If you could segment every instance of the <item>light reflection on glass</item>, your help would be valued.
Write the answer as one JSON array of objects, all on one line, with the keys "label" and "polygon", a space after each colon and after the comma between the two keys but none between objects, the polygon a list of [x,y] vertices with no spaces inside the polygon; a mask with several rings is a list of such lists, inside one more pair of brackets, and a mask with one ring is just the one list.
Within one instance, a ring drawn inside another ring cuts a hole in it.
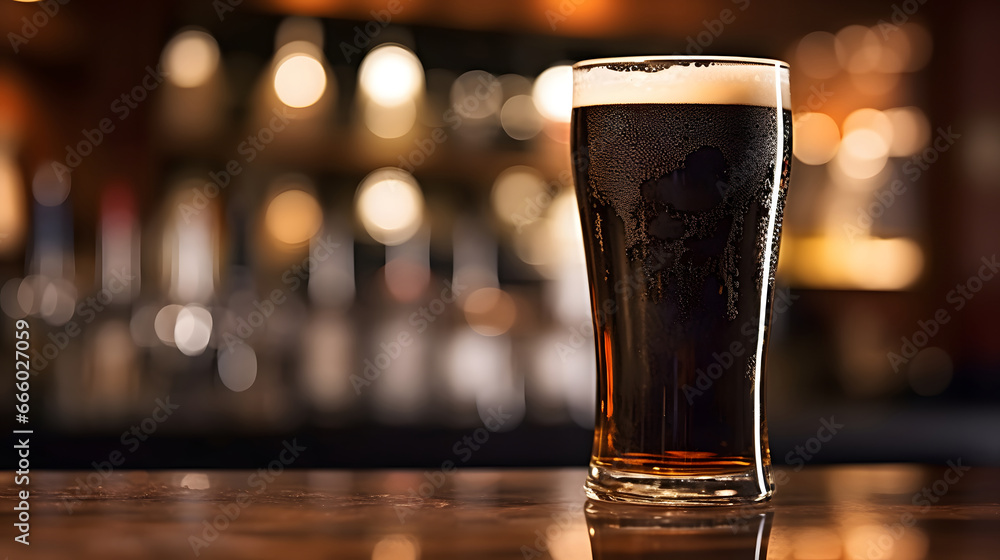
[{"label": "light reflection on glass", "polygon": [[591,537],[591,547],[594,560],[625,560],[655,557],[686,559],[764,560],[772,557],[769,553],[773,512],[762,509],[742,508],[717,508],[713,511],[669,508],[664,509],[601,503],[589,499],[584,510]]}]

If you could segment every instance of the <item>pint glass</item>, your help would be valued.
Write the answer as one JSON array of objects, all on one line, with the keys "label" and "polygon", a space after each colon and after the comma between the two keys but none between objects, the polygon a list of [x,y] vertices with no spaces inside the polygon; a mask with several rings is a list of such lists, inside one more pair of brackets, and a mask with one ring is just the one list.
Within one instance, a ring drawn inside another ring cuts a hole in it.
[{"label": "pint glass", "polygon": [[596,427],[586,491],[592,499],[668,504],[733,504],[767,500],[773,492],[764,404],[766,355],[774,279],[791,155],[791,121],[787,65],[778,61],[752,58],[671,56],[590,60],[574,65],[572,140],[574,175],[583,228],[596,340],[598,370]]}]

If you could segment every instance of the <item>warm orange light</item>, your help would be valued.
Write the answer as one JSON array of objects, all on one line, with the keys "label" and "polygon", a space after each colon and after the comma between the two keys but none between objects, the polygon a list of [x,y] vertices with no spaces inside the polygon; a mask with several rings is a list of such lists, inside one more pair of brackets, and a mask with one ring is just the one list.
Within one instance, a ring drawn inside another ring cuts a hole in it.
[{"label": "warm orange light", "polygon": [[571,66],[565,65],[558,65],[549,68],[542,72],[536,79],[533,86],[532,95],[534,103],[539,113],[544,117],[552,121],[566,123],[570,121],[572,109],[573,79]]},{"label": "warm orange light", "polygon": [[838,236],[820,237],[800,237],[786,236],[782,241],[779,272],[791,284],[804,287],[826,289],[890,290],[903,290],[913,285],[921,274],[924,260],[919,246],[912,240],[905,238],[863,238],[851,240]]},{"label": "warm orange light", "polygon": [[836,35],[836,42],[835,47],[837,60],[843,68],[854,74],[871,72],[877,69],[881,59],[883,46],[877,34],[870,28],[859,25],[850,25],[840,30]]},{"label": "warm orange light", "polygon": [[468,295],[463,304],[463,309],[467,321],[472,329],[480,334],[488,336],[496,336],[506,333],[513,325],[517,316],[515,302],[511,296],[499,288],[486,287],[475,291]]},{"label": "warm orange light", "polygon": [[322,210],[314,197],[303,190],[292,189],[282,192],[274,197],[268,206],[265,217],[265,224],[268,230],[275,238],[284,243],[291,245],[305,243],[317,233],[322,223]]},{"label": "warm orange light", "polygon": [[811,165],[823,165],[832,159],[836,153],[840,142],[840,132],[836,123],[830,116],[823,113],[803,113],[796,117],[794,122],[793,147],[794,155],[802,162]]},{"label": "warm orange light", "polygon": [[206,32],[195,29],[189,29],[174,36],[163,49],[162,60],[165,73],[170,82],[180,87],[189,88],[200,86],[206,83],[218,69],[220,55],[218,45],[212,36]]},{"label": "warm orange light", "polygon": [[926,116],[922,110],[916,107],[899,107],[883,111],[891,123],[893,131],[893,137],[889,152],[890,156],[903,157],[915,154],[926,146],[930,139],[930,125]]},{"label": "warm orange light", "polygon": [[795,53],[797,64],[795,68],[812,77],[820,79],[827,79],[833,77],[841,70],[836,55],[836,38],[831,32],[817,31],[808,34],[799,41]]},{"label": "warm orange light", "polygon": [[892,144],[894,137],[894,130],[892,122],[884,112],[871,108],[862,108],[852,112],[844,121],[843,126],[844,136],[858,130],[867,129],[876,133],[887,147]]},{"label": "warm orange light", "polygon": [[514,227],[519,231],[526,225],[537,221],[551,204],[554,193],[547,191],[544,177],[536,169],[526,166],[513,166],[500,173],[494,182],[491,199],[495,214],[501,220]]},{"label": "warm orange light", "polygon": [[0,154],[0,255],[11,254],[20,249],[26,225],[26,209],[24,203],[24,188],[22,176],[14,160],[5,154]]},{"label": "warm orange light", "polygon": [[391,44],[383,44],[371,50],[362,62],[358,72],[358,87],[372,101],[383,106],[390,107],[417,99],[424,87],[424,74],[422,65],[414,53],[401,45]]},{"label": "warm orange light", "polygon": [[432,271],[424,264],[405,257],[389,259],[384,268],[386,286],[389,292],[398,302],[414,302],[423,294],[430,282]]},{"label": "warm orange light", "polygon": [[383,168],[370,173],[359,185],[355,202],[358,215],[366,230],[377,241],[386,245],[398,245],[412,238],[420,228],[423,222],[424,202],[422,193],[414,177],[400,168]]},{"label": "warm orange light", "polygon": [[412,129],[416,122],[417,112],[416,104],[408,99],[397,105],[389,106],[380,105],[371,100],[365,100],[363,117],[366,126],[372,133],[381,138],[392,139],[404,136]]},{"label": "warm orange light", "polygon": [[311,106],[318,102],[326,90],[327,86],[327,74],[322,62],[310,54],[303,52],[299,52],[288,56],[278,63],[274,75],[274,88],[279,99],[286,105],[293,108],[302,108]]}]

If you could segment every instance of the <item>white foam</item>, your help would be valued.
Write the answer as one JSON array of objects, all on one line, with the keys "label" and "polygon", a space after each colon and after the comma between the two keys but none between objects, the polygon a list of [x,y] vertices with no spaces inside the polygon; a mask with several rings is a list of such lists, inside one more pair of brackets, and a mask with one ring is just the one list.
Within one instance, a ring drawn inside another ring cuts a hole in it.
[{"label": "white foam", "polygon": [[780,62],[761,59],[748,59],[693,65],[696,59],[686,60],[680,57],[679,62],[656,71],[632,70],[619,70],[610,68],[605,64],[612,63],[619,68],[632,64],[656,68],[656,59],[611,59],[578,63],[574,68],[573,107],[616,104],[657,103],[688,103],[749,105],[776,107],[779,100],[775,80],[780,78],[780,103],[784,109],[791,109],[788,67]]}]

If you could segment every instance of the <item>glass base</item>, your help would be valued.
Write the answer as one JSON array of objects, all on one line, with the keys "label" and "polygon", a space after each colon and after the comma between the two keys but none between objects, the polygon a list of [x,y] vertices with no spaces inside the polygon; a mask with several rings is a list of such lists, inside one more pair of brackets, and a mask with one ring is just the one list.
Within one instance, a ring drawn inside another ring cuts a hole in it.
[{"label": "glass base", "polygon": [[616,470],[592,465],[585,487],[586,494],[590,498],[603,501],[679,506],[706,505],[737,505],[763,502],[769,499],[774,492],[769,469],[765,473],[767,492],[761,492],[755,468],[741,473],[710,476],[684,477],[661,476]]}]

